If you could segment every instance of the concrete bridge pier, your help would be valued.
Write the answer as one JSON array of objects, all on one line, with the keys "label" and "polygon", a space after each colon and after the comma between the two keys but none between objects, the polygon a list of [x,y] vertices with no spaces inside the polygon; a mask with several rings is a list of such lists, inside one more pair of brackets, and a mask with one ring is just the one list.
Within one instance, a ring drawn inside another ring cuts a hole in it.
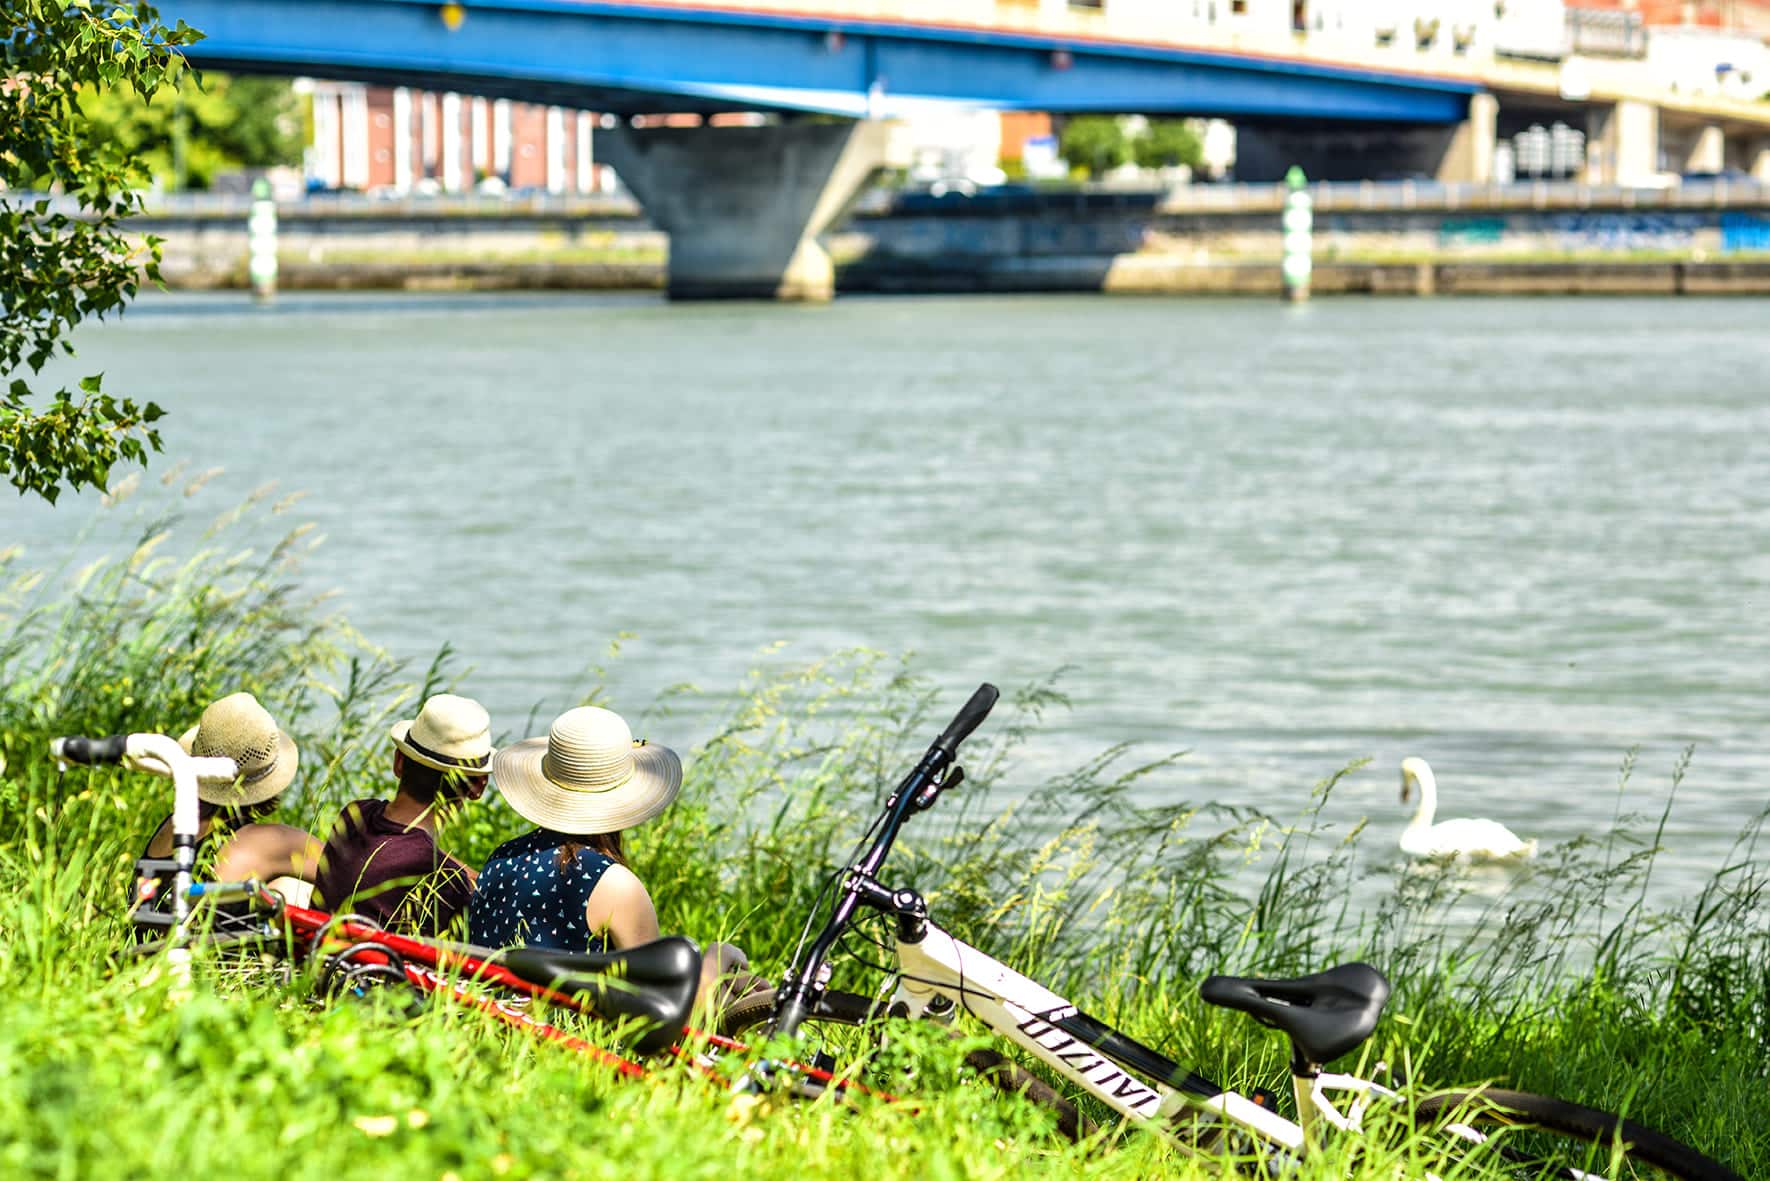
[{"label": "concrete bridge pier", "polygon": [[1436,178],[1447,183],[1489,184],[1494,180],[1494,160],[1497,138],[1499,105],[1497,99],[1490,93],[1471,94],[1467,118],[1455,128],[1436,170]]},{"label": "concrete bridge pier", "polygon": [[1715,124],[1706,124],[1697,130],[1691,142],[1681,171],[1692,173],[1721,173],[1726,165],[1726,140],[1723,128]]},{"label": "concrete bridge pier", "polygon": [[613,167],[655,225],[669,234],[668,294],[671,299],[731,299],[830,300],[834,293],[834,265],[817,237],[838,220],[887,160],[888,124],[878,122],[794,122],[754,127],[635,128],[623,125],[598,135],[599,159]]},{"label": "concrete bridge pier", "polygon": [[1638,100],[1621,100],[1610,107],[1593,109],[1588,121],[1586,178],[1587,183],[1627,185],[1645,183],[1659,172],[1660,112],[1652,103]]}]

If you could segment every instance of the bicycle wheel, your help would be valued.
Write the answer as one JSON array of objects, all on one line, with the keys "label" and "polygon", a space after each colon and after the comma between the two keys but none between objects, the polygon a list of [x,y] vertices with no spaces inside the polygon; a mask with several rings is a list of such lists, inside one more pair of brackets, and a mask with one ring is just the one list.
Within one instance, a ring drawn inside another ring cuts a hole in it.
[{"label": "bicycle wheel", "polygon": [[[965,1063],[974,1074],[1006,1093],[1015,1094],[1052,1114],[1059,1134],[1073,1141],[1093,1131],[1092,1122],[1055,1088],[995,1050],[979,1048],[966,1052]],[[897,1020],[886,1015],[884,1002],[855,994],[831,990],[825,993],[804,1023],[808,1026],[860,1027],[877,1022]],[[757,1032],[772,1018],[776,1000],[775,989],[766,989],[748,995],[727,1008],[719,1021],[722,1034],[738,1038]]]},{"label": "bicycle wheel", "polygon": [[1470,1176],[1539,1181],[1629,1181],[1651,1179],[1678,1181],[1743,1181],[1734,1172],[1681,1143],[1617,1115],[1554,1098],[1514,1091],[1488,1089],[1442,1093],[1425,1099],[1415,1109],[1416,1126],[1437,1130],[1448,1160],[1466,1163]]}]

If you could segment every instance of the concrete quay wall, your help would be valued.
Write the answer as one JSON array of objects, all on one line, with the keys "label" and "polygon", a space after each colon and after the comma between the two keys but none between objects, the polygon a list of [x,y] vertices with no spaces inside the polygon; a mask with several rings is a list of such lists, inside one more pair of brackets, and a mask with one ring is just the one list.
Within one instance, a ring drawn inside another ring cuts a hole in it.
[{"label": "concrete quay wall", "polygon": [[[1770,252],[1770,209],[1667,209],[1354,210],[1317,212],[1313,236],[1317,256],[1454,253],[1478,254],[1565,253],[1604,251],[1683,253]],[[1031,257],[1083,254],[1113,255],[1143,251],[1186,253],[1201,261],[1224,257],[1278,257],[1284,236],[1277,213],[1177,211],[1130,207],[1079,212],[1047,211],[991,217],[906,214],[855,219],[847,229],[867,254],[907,259]]]},{"label": "concrete quay wall", "polygon": [[[1738,295],[1770,297],[1770,259],[1750,261],[1353,262],[1320,264],[1315,268],[1312,289],[1316,296]],[[1276,263],[1197,263],[1171,255],[1145,254],[1103,258],[1085,255],[981,260],[937,268],[858,262],[837,269],[837,289],[850,294],[1067,293],[1278,298],[1282,284]],[[667,278],[664,262],[490,262],[302,263],[283,267],[280,283],[285,290],[554,291],[664,290]],[[203,285],[210,289],[244,289],[242,280]]]},{"label": "concrete quay wall", "polygon": [[[661,256],[667,247],[667,236],[633,213],[570,214],[517,212],[496,216],[336,214],[283,211],[279,216],[278,247],[285,284],[297,273],[373,262],[376,258],[399,259],[449,258],[524,263],[543,261],[552,254],[588,251]],[[146,216],[131,220],[130,232],[156,235],[163,240],[162,272],[170,286],[191,288],[228,287],[243,278],[246,249],[245,218]]]},{"label": "concrete quay wall", "polygon": [[[1316,244],[1315,290],[1321,294],[1629,293],[1728,292],[1765,295],[1770,264],[1770,210],[1499,211],[1344,211],[1325,214]],[[986,216],[940,210],[857,217],[825,240],[841,264],[837,284],[846,291],[1088,291],[1276,295],[1279,229],[1270,214],[1162,212],[1151,202],[1111,201]],[[282,286],[293,289],[658,289],[665,281],[668,237],[638,217],[616,213],[553,213],[487,217],[283,217],[280,248]],[[244,287],[246,243],[244,222],[210,218],[136,224],[165,239],[163,272],[171,286],[192,289]],[[1400,255],[1416,261],[1372,261]]]},{"label": "concrete quay wall", "polygon": [[[1627,262],[1591,261],[1531,262],[1355,262],[1318,264],[1313,271],[1312,293],[1316,295],[1428,296],[1621,295],[1770,295],[1770,260]],[[999,259],[949,267],[913,267],[867,262],[854,264],[839,273],[839,289],[849,292],[889,293],[966,293],[1101,292],[1114,294],[1279,297],[1283,283],[1277,263],[1198,263],[1168,255],[1146,254],[1113,258],[1065,257]]]}]

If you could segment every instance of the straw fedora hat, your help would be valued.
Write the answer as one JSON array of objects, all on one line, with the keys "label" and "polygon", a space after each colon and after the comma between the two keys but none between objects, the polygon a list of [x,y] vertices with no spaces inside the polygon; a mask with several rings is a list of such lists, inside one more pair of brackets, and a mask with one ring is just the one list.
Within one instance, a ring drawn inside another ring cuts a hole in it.
[{"label": "straw fedora hat", "polygon": [[661,813],[679,793],[683,772],[678,756],[668,748],[633,739],[627,723],[616,713],[591,705],[570,710],[556,718],[547,737],[531,738],[496,751],[492,764],[493,780],[500,794],[518,814],[543,828],[570,834],[611,833],[631,828]]},{"label": "straw fedora hat", "polygon": [[488,712],[477,701],[452,694],[438,694],[426,699],[416,719],[398,721],[390,730],[391,743],[408,759],[439,771],[483,775],[489,774],[493,749]]},{"label": "straw fedora hat", "polygon": [[198,797],[206,803],[236,807],[260,803],[281,793],[294,780],[300,755],[292,738],[281,730],[270,715],[251,693],[239,692],[214,702],[203,711],[198,724],[184,733],[178,741],[186,752],[196,756],[223,756],[233,759],[240,770],[237,780],[198,779]]}]

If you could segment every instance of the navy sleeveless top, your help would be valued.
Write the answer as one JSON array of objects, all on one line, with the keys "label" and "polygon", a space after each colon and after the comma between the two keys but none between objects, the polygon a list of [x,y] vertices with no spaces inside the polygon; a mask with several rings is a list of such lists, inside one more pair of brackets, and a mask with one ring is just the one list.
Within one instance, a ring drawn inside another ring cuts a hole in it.
[{"label": "navy sleeveless top", "polygon": [[604,939],[590,931],[586,919],[587,900],[613,860],[592,849],[581,847],[572,863],[563,870],[558,865],[559,846],[579,838],[540,829],[507,842],[494,851],[481,870],[469,907],[469,941],[488,948],[523,946],[575,952],[608,950]]}]

